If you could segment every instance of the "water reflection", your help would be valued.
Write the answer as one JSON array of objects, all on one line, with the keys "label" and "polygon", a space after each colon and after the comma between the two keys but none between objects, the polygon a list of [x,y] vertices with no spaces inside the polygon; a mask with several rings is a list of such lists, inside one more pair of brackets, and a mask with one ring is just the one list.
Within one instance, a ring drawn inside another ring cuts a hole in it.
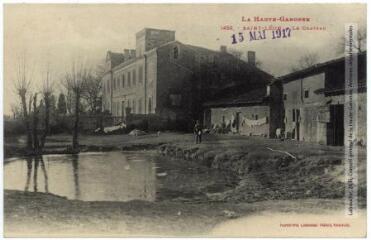
[{"label": "water reflection", "polygon": [[26,159],[27,165],[27,176],[26,183],[24,189],[24,191],[29,191],[29,187],[32,173],[33,170],[33,188],[34,192],[38,192],[38,175],[39,165],[40,163],[44,179],[44,190],[47,194],[49,192],[48,187],[48,177],[44,161],[42,156],[34,156],[36,157],[28,158]]},{"label": "water reflection", "polygon": [[78,166],[79,166],[78,160],[78,156],[79,155],[75,154],[71,156],[71,161],[73,169],[73,175],[75,190],[75,199],[79,199],[80,197],[79,180]]},{"label": "water reflection", "polygon": [[30,158],[15,160],[4,165],[4,188],[28,191],[33,188],[34,192],[50,192],[57,195],[64,196],[70,199],[76,199],[90,201],[126,201],[136,199],[154,201],[156,196],[156,170],[151,153],[133,153],[111,152],[110,153],[92,154],[41,156]]}]

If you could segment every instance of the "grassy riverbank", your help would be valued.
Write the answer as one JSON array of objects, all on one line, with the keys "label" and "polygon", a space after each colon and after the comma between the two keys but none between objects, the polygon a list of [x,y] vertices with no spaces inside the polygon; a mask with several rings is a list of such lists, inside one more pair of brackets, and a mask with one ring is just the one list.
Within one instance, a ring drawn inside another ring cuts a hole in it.
[{"label": "grassy riverbank", "polygon": [[[154,133],[141,136],[130,136],[126,134],[114,135],[80,135],[80,147],[82,152],[91,151],[102,151],[125,150],[131,150],[154,149],[161,145],[161,144],[175,142],[185,142],[190,143],[194,140],[192,134],[184,134],[167,132],[169,133],[162,133],[158,135]],[[72,143],[72,135],[60,134],[58,135],[48,136],[44,150],[44,154],[62,154],[69,153],[68,150]],[[11,157],[28,155],[25,149],[26,140],[25,136],[18,136],[16,137],[11,137],[5,138],[4,145],[4,154],[7,158]]]},{"label": "grassy riverbank", "polygon": [[[281,141],[272,139],[230,136],[222,140],[212,139],[200,145],[181,143],[171,143],[162,145],[159,150],[165,155],[175,158],[198,163],[212,168],[231,171],[242,179],[236,188],[221,194],[209,195],[210,199],[228,201],[245,201],[250,202],[277,199],[327,198],[338,199],[343,197],[345,188],[344,177],[344,148],[292,141]],[[366,205],[366,149],[359,147],[358,158],[358,186],[359,200],[361,204]]]}]

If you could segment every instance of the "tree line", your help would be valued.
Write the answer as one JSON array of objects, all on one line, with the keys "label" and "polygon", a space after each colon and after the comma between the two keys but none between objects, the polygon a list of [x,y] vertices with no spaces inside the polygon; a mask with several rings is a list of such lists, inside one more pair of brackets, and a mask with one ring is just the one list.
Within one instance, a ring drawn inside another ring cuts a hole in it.
[{"label": "tree line", "polygon": [[90,68],[85,64],[80,61],[72,61],[71,67],[65,73],[62,78],[58,81],[60,86],[63,90],[59,94],[57,102],[55,96],[56,92],[57,82],[48,65],[45,72],[41,74],[42,86],[35,90],[32,90],[32,86],[36,82],[33,75],[25,55],[18,59],[18,63],[16,69],[16,78],[14,82],[15,92],[19,100],[19,104],[12,106],[13,117],[22,120],[24,124],[26,132],[26,147],[29,152],[35,154],[41,154],[46,142],[47,136],[50,135],[51,119],[54,116],[62,116],[69,115],[73,116],[72,143],[72,151],[79,152],[79,130],[80,114],[83,112],[96,115],[102,112],[101,106],[102,88],[101,78],[104,73],[104,69],[99,66],[95,69]]}]

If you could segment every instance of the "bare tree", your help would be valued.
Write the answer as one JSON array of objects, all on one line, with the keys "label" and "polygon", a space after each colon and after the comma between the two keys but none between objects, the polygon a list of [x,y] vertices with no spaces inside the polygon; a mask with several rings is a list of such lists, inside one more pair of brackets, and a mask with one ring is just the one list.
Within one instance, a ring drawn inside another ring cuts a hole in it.
[{"label": "bare tree", "polygon": [[32,122],[32,131],[33,143],[33,147],[34,153],[39,154],[40,152],[40,145],[38,136],[38,132],[39,116],[38,118],[39,113],[39,109],[37,105],[37,94],[36,92],[33,96],[33,102],[32,100],[33,105]]},{"label": "bare tree", "polygon": [[22,110],[21,106],[20,106],[17,104],[11,104],[11,110],[13,115],[13,119],[17,119],[21,117],[22,117]]},{"label": "bare tree", "polygon": [[296,65],[294,65],[291,69],[292,72],[298,71],[312,66],[318,63],[319,59],[318,55],[315,53],[308,53],[308,54],[301,56],[298,61]]},{"label": "bare tree", "polygon": [[[26,129],[27,133],[27,149],[31,150],[33,145],[32,140],[32,132],[31,128],[30,123],[29,113],[31,109],[31,104],[32,94],[30,94],[30,89],[30,85],[32,80],[29,69],[27,63],[25,53],[23,56],[19,58],[17,66],[17,68],[15,86],[16,94],[19,96],[22,110],[23,114],[23,119]],[[27,96],[30,95],[29,105],[27,109]]]},{"label": "bare tree", "polygon": [[75,118],[74,121],[73,133],[72,144],[72,149],[76,151],[79,147],[78,137],[79,135],[79,121],[81,98],[84,93],[86,89],[87,84],[87,80],[90,75],[90,71],[81,63],[77,63],[73,61],[71,70],[65,75],[64,84],[66,89],[72,93],[74,97],[73,106],[73,113]]},{"label": "bare tree", "polygon": [[43,82],[42,93],[44,104],[45,109],[44,114],[44,129],[43,134],[41,138],[41,142],[40,144],[42,149],[44,147],[46,138],[50,131],[50,113],[51,103],[51,99],[53,92],[53,86],[51,78],[50,70],[48,64],[47,68],[45,78]]},{"label": "bare tree", "polygon": [[95,75],[100,79],[103,77],[106,72],[106,65],[105,60],[102,60],[101,62],[97,64],[95,71]]},{"label": "bare tree", "polygon": [[58,99],[57,110],[58,114],[63,115],[63,116],[66,115],[67,111],[67,107],[66,98],[64,93],[60,93]]},{"label": "bare tree", "polygon": [[68,114],[71,114],[69,115],[73,114],[73,106],[72,108],[73,102],[73,96],[74,98],[72,90],[67,88],[66,97],[67,102],[66,105]]},{"label": "bare tree", "polygon": [[[362,52],[362,51],[366,50],[367,36],[367,31],[365,27],[362,27],[357,30],[357,38],[355,43],[354,46],[358,53]],[[342,36],[338,42],[337,47],[337,53],[342,54],[344,53],[347,41],[346,40],[344,36]]]},{"label": "bare tree", "polygon": [[98,113],[99,108],[100,110],[101,101],[100,101],[102,93],[102,82],[100,77],[89,74],[87,77],[86,81],[87,81],[86,87],[86,91],[84,91],[83,97],[86,101],[88,105],[90,112],[94,113]]}]

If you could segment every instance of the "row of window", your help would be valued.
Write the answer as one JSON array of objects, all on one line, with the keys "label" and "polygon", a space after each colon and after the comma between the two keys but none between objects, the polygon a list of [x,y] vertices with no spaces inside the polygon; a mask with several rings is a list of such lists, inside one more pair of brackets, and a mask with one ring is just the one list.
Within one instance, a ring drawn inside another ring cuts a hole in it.
[{"label": "row of window", "polygon": [[[136,68],[123,73],[119,76],[115,76],[113,80],[112,86],[112,90],[117,90],[121,88],[126,88],[135,87],[137,83],[137,79],[138,80],[138,84],[142,84],[143,82],[144,71],[143,66],[139,66],[138,70]],[[107,83],[103,87],[103,91],[109,93],[110,93],[111,90],[110,81],[105,82]],[[138,74],[138,79],[137,76],[137,72]]]},{"label": "row of window", "polygon": [[[143,77],[144,75],[143,70],[143,66],[141,66],[137,69],[132,69],[134,70],[130,71],[124,73],[120,76],[115,77],[113,82],[114,86],[114,90],[116,89],[128,87],[136,86],[137,81],[137,79],[139,84],[142,84],[143,82]],[[137,70],[138,72],[138,79],[137,78]]]},{"label": "row of window", "polygon": [[[137,100],[133,99],[129,99],[124,101],[118,102],[113,102],[112,109],[113,115],[117,116],[121,116],[126,115],[127,108],[128,109],[130,109],[130,113],[139,114],[144,114],[143,107],[143,102],[142,98],[141,98]],[[151,113],[152,111],[152,97],[148,98],[148,112]]]}]

